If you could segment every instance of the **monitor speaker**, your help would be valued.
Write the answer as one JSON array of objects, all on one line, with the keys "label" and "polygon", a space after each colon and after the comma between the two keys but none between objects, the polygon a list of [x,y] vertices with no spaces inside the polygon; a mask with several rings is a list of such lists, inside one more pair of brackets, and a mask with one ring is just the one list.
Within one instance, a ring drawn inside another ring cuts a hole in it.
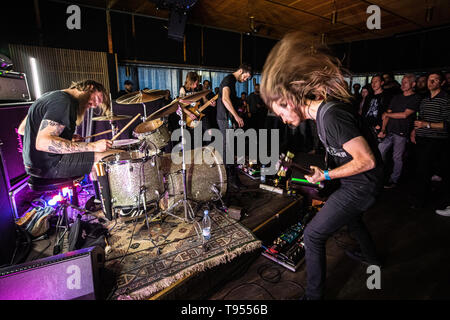
[{"label": "monitor speaker", "polygon": [[91,247],[74,251],[58,255],[0,269],[0,300],[93,300],[99,297],[99,274],[104,265],[104,250],[99,247]]},{"label": "monitor speaker", "polygon": [[187,14],[183,12],[181,12],[177,10],[172,10],[170,14],[168,30],[168,36],[169,38],[177,41],[182,42],[184,38],[184,32],[187,18]]}]

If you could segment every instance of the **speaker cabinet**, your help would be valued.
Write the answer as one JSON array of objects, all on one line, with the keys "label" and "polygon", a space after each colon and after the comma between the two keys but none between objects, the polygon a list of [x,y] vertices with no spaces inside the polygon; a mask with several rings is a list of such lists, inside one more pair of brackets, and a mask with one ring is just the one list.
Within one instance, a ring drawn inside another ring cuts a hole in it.
[{"label": "speaker cabinet", "polygon": [[2,148],[2,143],[0,139],[0,266],[10,264],[16,245],[16,241],[15,222],[13,216],[13,211],[9,200],[8,191],[8,183],[5,172],[4,163],[1,150]]},{"label": "speaker cabinet", "polygon": [[66,253],[13,266],[6,268],[0,269],[0,300],[93,300],[99,297],[99,273],[104,265],[104,250],[99,247],[91,247]]},{"label": "speaker cabinet", "polygon": [[187,14],[183,12],[181,12],[177,10],[172,10],[170,14],[170,16],[168,28],[168,38],[181,42],[182,42],[184,38],[184,34],[185,26],[187,18]]}]

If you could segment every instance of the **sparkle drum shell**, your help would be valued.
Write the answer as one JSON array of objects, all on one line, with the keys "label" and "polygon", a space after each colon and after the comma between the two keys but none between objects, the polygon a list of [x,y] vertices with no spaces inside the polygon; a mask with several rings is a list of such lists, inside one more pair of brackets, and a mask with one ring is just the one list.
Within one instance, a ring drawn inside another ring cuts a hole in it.
[{"label": "sparkle drum shell", "polygon": [[141,191],[141,187],[145,187],[145,192],[141,193],[140,205],[142,209],[145,193],[146,203],[157,202],[164,191],[164,187],[161,173],[160,172],[160,159],[157,155],[145,156],[145,153],[137,151],[130,152],[124,152],[113,155],[109,155],[101,160],[107,172],[113,208],[137,208],[139,197]]}]

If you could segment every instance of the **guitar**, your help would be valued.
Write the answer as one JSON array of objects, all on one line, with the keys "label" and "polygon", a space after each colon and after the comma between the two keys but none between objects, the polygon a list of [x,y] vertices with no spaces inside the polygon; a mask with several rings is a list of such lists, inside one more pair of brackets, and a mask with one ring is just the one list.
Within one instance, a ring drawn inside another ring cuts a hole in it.
[{"label": "guitar", "polygon": [[186,109],[193,113],[198,118],[194,120],[193,121],[190,117],[186,117],[186,125],[191,128],[195,128],[200,122],[201,120],[205,115],[201,112],[205,109],[210,106],[212,102],[218,99],[218,94],[208,101],[202,106],[200,108],[200,102],[195,105],[195,106],[187,108]]}]

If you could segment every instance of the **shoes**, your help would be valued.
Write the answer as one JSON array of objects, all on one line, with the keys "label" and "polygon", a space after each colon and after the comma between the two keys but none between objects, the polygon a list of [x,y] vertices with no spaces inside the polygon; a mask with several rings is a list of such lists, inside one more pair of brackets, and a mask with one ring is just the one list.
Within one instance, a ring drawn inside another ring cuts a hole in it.
[{"label": "shoes", "polygon": [[397,185],[396,183],[390,182],[388,184],[384,185],[384,189],[391,189],[396,187]]},{"label": "shoes", "polygon": [[382,266],[381,262],[378,259],[374,260],[369,260],[363,255],[361,251],[355,250],[345,250],[345,254],[352,259],[361,263],[368,266],[373,265]]},{"label": "shoes", "polygon": [[445,209],[441,210],[436,210],[436,212],[435,210],[436,214],[443,216],[450,217],[450,206],[449,206]]},{"label": "shoes", "polygon": [[434,175],[431,177],[431,181],[436,182],[441,182],[442,180],[442,178],[441,177],[437,175]]}]

